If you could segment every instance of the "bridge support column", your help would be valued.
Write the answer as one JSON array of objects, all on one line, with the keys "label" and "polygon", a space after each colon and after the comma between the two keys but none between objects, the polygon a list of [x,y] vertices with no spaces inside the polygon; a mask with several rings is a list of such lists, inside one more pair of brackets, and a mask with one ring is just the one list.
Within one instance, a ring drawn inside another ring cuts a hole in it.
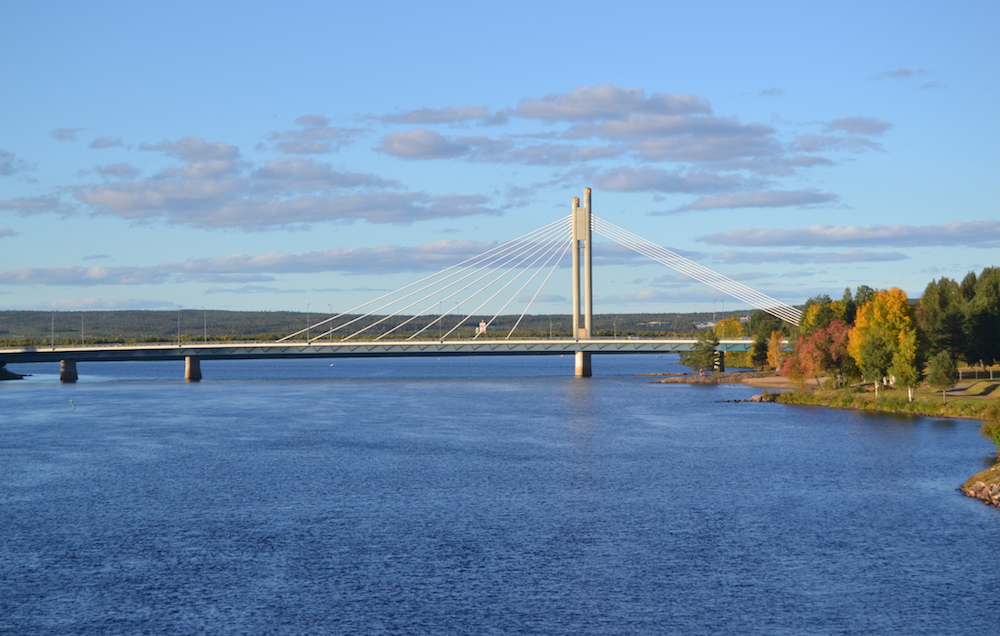
[{"label": "bridge support column", "polygon": [[60,382],[65,383],[74,383],[78,381],[78,375],[76,365],[76,360],[68,359],[64,359],[60,361]]},{"label": "bridge support column", "polygon": [[718,350],[715,352],[714,369],[715,372],[725,372],[725,350]]},{"label": "bridge support column", "polygon": [[200,359],[195,356],[187,356],[185,359],[185,380],[189,382],[199,382],[202,378],[202,373],[200,367]]},{"label": "bridge support column", "polygon": [[[585,188],[582,207],[579,198],[574,198],[572,202],[572,297],[573,335],[574,339],[589,339],[593,337],[592,319],[593,305],[592,282],[592,252],[591,243],[592,229],[591,206],[591,188]],[[580,351],[576,353],[576,377],[591,377],[591,353]]]}]

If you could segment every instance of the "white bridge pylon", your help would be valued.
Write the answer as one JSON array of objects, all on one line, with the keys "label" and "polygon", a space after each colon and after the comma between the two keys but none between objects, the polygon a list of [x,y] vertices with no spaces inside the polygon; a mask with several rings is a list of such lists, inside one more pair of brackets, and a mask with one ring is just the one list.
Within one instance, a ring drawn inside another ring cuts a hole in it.
[{"label": "white bridge pylon", "polygon": [[[310,342],[326,338],[345,340],[361,338],[379,340],[389,337],[426,340],[443,340],[450,337],[491,302],[506,299],[489,320],[483,320],[472,339],[478,339],[516,299],[528,294],[527,304],[505,336],[509,340],[567,254],[571,252],[573,275],[573,339],[592,338],[592,232],[602,236],[749,305],[795,325],[799,323],[801,311],[592,214],[591,190],[584,190],[584,205],[574,198],[570,215],[379,297],[313,324],[283,338],[279,342],[301,337]],[[579,375],[583,363],[587,368],[583,373],[589,376],[589,353],[586,360],[577,359]]]}]

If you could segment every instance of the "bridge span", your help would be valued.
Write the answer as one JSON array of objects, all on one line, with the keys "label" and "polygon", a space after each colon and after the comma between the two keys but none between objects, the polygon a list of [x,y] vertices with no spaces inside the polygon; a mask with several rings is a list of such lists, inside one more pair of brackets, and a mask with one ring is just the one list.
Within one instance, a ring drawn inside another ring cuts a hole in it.
[{"label": "bridge span", "polygon": [[[305,342],[198,343],[140,345],[29,347],[0,349],[0,364],[18,364],[52,362],[60,362],[60,378],[64,383],[78,380],[77,362],[140,361],[185,361],[185,379],[196,382],[202,378],[200,362],[204,360],[241,360],[279,358],[437,357],[458,356],[575,355],[578,376],[590,376],[590,354],[675,353],[692,350],[696,339],[623,339],[601,338],[578,339],[486,339],[461,340],[401,340]],[[748,351],[752,346],[751,339],[720,339],[719,351]]]}]

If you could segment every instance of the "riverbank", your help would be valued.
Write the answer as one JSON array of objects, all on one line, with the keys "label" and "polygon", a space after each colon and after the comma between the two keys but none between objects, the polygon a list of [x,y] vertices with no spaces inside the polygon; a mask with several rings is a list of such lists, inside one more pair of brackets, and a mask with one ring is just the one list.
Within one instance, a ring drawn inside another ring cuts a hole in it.
[{"label": "riverbank", "polygon": [[[654,383],[683,384],[693,384],[710,385],[739,383],[766,388],[791,388],[791,384],[787,387],[774,387],[768,382],[773,381],[785,381],[786,379],[769,372],[742,371],[740,372],[727,372],[689,375],[685,374],[675,375],[650,382]],[[762,384],[753,384],[758,381],[763,382]]]}]

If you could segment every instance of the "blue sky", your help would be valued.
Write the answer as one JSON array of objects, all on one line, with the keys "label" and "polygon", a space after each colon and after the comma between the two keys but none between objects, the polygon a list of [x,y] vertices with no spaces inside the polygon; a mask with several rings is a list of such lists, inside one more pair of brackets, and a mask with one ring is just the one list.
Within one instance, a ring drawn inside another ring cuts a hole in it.
[{"label": "blue sky", "polygon": [[[569,214],[571,198],[592,187],[595,214],[784,302],[797,303],[822,292],[838,298],[846,286],[900,287],[917,297],[929,280],[998,264],[997,123],[1000,5],[994,2],[768,3],[382,3],[344,8],[332,3],[81,3],[43,2],[0,4],[0,309],[189,308],[322,311],[347,308]],[[595,275],[595,311],[606,313],[696,311],[747,306],[670,270],[600,244]],[[531,312],[568,313],[568,279],[561,269]]]}]

